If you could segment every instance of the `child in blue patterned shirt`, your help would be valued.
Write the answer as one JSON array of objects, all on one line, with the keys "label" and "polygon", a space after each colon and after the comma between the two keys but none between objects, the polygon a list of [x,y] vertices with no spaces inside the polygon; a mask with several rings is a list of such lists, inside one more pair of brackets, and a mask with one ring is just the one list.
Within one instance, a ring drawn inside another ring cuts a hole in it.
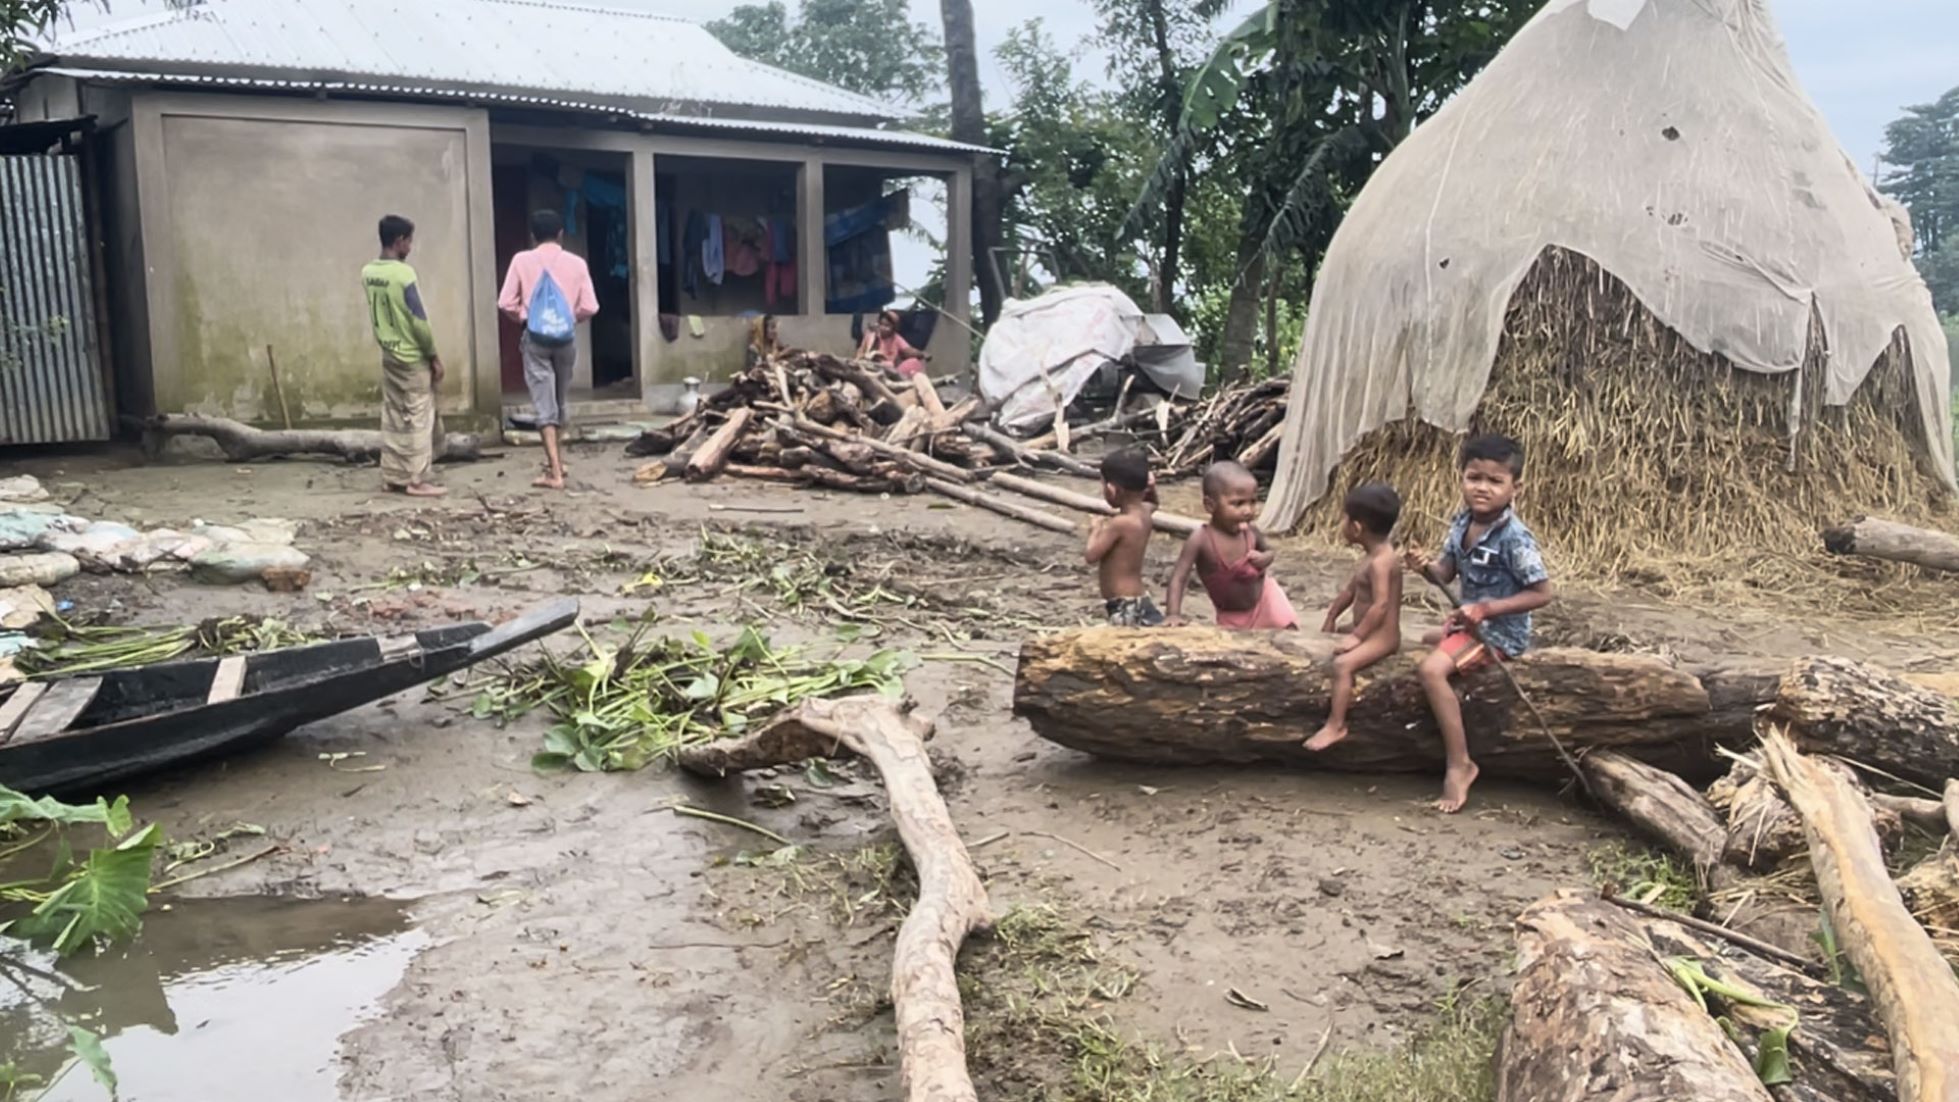
[{"label": "child in blue patterned shirt", "polygon": [[1451,679],[1499,659],[1487,652],[1493,646],[1506,658],[1520,657],[1531,645],[1532,613],[1553,599],[1550,579],[1534,536],[1511,509],[1524,469],[1524,447],[1509,437],[1491,434],[1471,438],[1462,449],[1460,467],[1465,508],[1454,518],[1440,554],[1430,563],[1411,550],[1406,558],[1409,569],[1425,573],[1444,585],[1461,578],[1461,606],[1429,640],[1437,646],[1419,665],[1422,683],[1444,743],[1447,761],[1443,793],[1437,809],[1449,814],[1460,810],[1479,771],[1468,751],[1461,706]]}]

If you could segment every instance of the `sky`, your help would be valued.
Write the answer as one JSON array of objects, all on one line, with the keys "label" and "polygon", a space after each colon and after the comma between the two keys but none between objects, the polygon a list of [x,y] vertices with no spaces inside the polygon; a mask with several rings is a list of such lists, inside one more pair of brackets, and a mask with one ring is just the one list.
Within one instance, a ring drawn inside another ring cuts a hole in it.
[{"label": "sky", "polygon": [[[1768,0],[1784,33],[1800,80],[1831,123],[1839,141],[1867,174],[1882,143],[1883,128],[1908,105],[1929,102],[1959,84],[1959,0]],[[1042,18],[1057,43],[1082,43],[1094,35],[1095,21],[1089,0],[974,0],[976,28],[980,42],[982,78],[991,106],[1004,104],[1007,93],[1006,75],[992,54],[1010,29],[1032,18]],[[741,0],[636,0],[646,7],[705,21],[722,16]],[[937,28],[941,19],[938,0],[910,0],[915,19]],[[1100,58],[1086,58],[1077,75],[1100,77],[1104,68]],[[1250,10],[1251,0],[1238,0],[1237,8]]]}]

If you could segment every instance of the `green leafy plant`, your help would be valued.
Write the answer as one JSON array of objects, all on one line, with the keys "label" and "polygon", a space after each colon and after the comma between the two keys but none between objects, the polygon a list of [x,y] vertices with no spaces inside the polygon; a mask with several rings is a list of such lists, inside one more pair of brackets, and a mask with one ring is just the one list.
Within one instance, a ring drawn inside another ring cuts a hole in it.
[{"label": "green leafy plant", "polygon": [[[46,874],[0,883],[0,906],[27,910],[0,924],[0,933],[47,945],[65,956],[103,941],[123,941],[138,932],[147,903],[152,861],[162,841],[161,828],[153,824],[136,831],[126,798],[85,805],[67,805],[51,798],[33,799],[0,785],[0,862],[21,859],[28,850],[50,841],[56,844],[52,866]],[[75,863],[66,830],[83,825],[101,825],[111,844],[90,850],[84,860]]]},{"label": "green leafy plant", "polygon": [[162,627],[94,626],[54,618],[40,631],[36,646],[21,651],[15,663],[30,678],[53,678],[147,665],[175,659],[252,652],[317,642],[318,638],[275,618],[232,617],[208,620],[194,625]]},{"label": "green leafy plant", "polygon": [[643,628],[623,645],[610,647],[584,634],[584,652],[570,660],[549,654],[505,672],[479,688],[470,708],[478,718],[509,718],[542,708],[555,719],[533,764],[538,770],[627,771],[673,757],[681,748],[745,730],[749,725],[801,700],[864,691],[899,692],[902,675],[917,662],[909,653],[886,649],[862,658],[815,659],[799,648],[776,649],[754,627],[744,629],[733,645],[718,649],[705,634],[647,641]]}]

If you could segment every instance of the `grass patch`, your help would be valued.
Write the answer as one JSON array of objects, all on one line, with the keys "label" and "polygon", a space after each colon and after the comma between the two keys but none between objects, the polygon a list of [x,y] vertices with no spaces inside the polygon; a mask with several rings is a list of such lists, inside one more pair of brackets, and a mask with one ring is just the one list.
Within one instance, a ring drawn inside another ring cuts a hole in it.
[{"label": "grass patch", "polygon": [[1597,886],[1616,895],[1676,911],[1690,912],[1701,898],[1700,886],[1691,867],[1670,855],[1640,844],[1613,842],[1593,850],[1588,856],[1592,877]]}]

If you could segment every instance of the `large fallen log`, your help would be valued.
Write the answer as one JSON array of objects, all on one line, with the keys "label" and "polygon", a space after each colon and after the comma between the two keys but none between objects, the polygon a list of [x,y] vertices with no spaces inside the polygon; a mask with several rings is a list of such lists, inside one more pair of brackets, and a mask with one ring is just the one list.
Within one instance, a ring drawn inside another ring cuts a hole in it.
[{"label": "large fallen log", "polygon": [[1901,1102],[1954,1102],[1959,1099],[1959,982],[1927,934],[1908,911],[1892,881],[1872,824],[1871,810],[1855,789],[1835,774],[1804,758],[1783,734],[1772,731],[1762,739],[1765,764],[1773,779],[1803,818],[1817,881],[1836,939],[1858,969],[1891,1040],[1898,1095]]},{"label": "large fallen log", "polygon": [[1611,904],[1564,893],[1536,903],[1517,919],[1518,977],[1511,995],[1512,1017],[1499,1046],[1496,1068],[1496,1102],[1645,1102],[1659,1099],[1704,1102],[1770,1102],[1771,1097],[1740,1050],[1730,1042],[1712,1016],[1677,982],[1651,948],[1638,921]]},{"label": "large fallen log", "polygon": [[712,776],[836,755],[842,749],[869,760],[884,780],[893,819],[919,879],[919,897],[899,930],[893,958],[892,995],[897,1028],[902,1086],[910,1102],[973,1102],[977,1097],[966,1066],[962,1005],[953,963],[966,936],[991,925],[986,894],[938,789],[924,745],[931,726],[904,715],[896,703],[875,695],[832,700],[806,700],[745,737],[691,748],[682,753],[679,764],[690,772]]},{"label": "large fallen log", "polygon": [[1859,556],[1906,563],[1944,572],[1959,572],[1959,538],[1946,533],[1922,529],[1875,517],[1860,517],[1849,523],[1825,530],[1822,537],[1826,550],[1833,554]]},{"label": "large fallen log", "polygon": [[[1405,651],[1362,673],[1345,741],[1316,754],[1301,745],[1324,722],[1329,702],[1333,640],[1299,632],[1237,633],[1194,627],[1143,631],[1096,627],[1035,637],[1023,643],[1016,680],[1015,709],[1045,739],[1099,756],[1134,761],[1189,764],[1270,762],[1355,772],[1440,770],[1444,754],[1415,671],[1417,655]],[[1513,672],[1558,737],[1574,752],[1612,748],[1692,777],[1714,772],[1713,747],[1748,742],[1758,706],[1773,696],[1776,672],[1750,668],[1688,670],[1659,657],[1545,649],[1512,663]],[[1484,670],[1465,679],[1462,690],[1471,751],[1486,773],[1535,778],[1558,778],[1568,770],[1498,670]]]},{"label": "large fallen log", "polygon": [[1783,678],[1770,717],[1786,726],[1802,750],[1837,755],[1934,788],[1959,774],[1959,702],[1872,666],[1842,658],[1827,657],[1802,660]]},{"label": "large fallen log", "polygon": [[684,468],[684,476],[687,481],[696,482],[710,479],[720,472],[753,417],[752,409],[744,407],[732,410],[725,421],[706,439],[687,461]]},{"label": "large fallen log", "polygon": [[[169,436],[203,436],[216,443],[229,462],[244,462],[294,455],[325,455],[362,463],[378,460],[382,446],[382,435],[378,430],[350,429],[324,430],[301,429],[265,430],[228,418],[199,415],[167,414],[135,421],[152,445]],[[463,433],[447,433],[435,457],[436,462],[470,461],[482,458],[480,436]]]}]

